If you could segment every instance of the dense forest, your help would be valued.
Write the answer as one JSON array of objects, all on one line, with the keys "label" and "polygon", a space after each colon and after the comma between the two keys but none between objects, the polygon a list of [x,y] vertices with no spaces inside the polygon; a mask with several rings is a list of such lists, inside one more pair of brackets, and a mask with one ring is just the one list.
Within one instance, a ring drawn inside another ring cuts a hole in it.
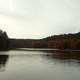
[{"label": "dense forest", "polygon": [[10,48],[46,48],[59,49],[73,49],[77,50],[75,49],[80,50],[80,32],[73,34],[68,34],[56,35],[41,39],[9,39],[10,45],[9,44]]},{"label": "dense forest", "polygon": [[4,30],[4,33],[1,29],[0,32],[0,50],[6,50],[18,48],[45,48],[60,49],[71,49],[80,50],[80,32],[72,34],[67,34],[57,35],[51,36],[41,39],[14,39],[8,38],[8,36],[6,32]]},{"label": "dense forest", "polygon": [[56,35],[42,39],[48,42],[48,48],[52,48],[65,49],[78,49],[79,51],[80,47],[80,32],[72,34],[68,34]]}]

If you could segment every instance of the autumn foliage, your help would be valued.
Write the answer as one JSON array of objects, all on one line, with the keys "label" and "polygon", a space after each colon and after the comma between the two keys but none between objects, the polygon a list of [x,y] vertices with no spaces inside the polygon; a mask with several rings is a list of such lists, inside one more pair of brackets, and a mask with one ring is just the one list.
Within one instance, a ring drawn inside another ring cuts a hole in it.
[{"label": "autumn foliage", "polygon": [[71,34],[70,34],[56,35],[41,39],[9,39],[10,45],[10,47],[15,48],[46,48],[59,49],[75,49],[80,50],[80,31],[79,33]]},{"label": "autumn foliage", "polygon": [[52,48],[63,49],[80,49],[80,31],[79,33],[73,34],[68,34],[60,35],[52,36],[44,39],[47,39],[48,43],[48,48]]},{"label": "autumn foliage", "polygon": [[41,39],[14,39],[8,38],[7,33],[1,30],[0,31],[0,50],[6,50],[16,48],[45,48],[60,49],[69,49],[80,50],[80,32],[72,34],[68,34],[56,35],[48,37]]}]

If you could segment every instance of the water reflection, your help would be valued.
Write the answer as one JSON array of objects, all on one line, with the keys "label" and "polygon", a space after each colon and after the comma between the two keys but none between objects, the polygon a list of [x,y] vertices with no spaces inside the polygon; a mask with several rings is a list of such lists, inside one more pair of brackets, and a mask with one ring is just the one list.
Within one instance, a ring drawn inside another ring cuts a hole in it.
[{"label": "water reflection", "polygon": [[[4,67],[4,69],[6,65],[6,70],[6,71],[2,73],[0,73],[0,80],[80,80],[80,54],[76,52],[60,52],[50,51],[46,52],[42,51],[30,51],[32,52],[28,51],[11,51],[7,53],[4,53],[9,55],[4,55],[2,56],[1,54],[0,59],[0,66]],[[8,67],[6,64],[7,62],[8,61],[8,65]],[[8,59],[8,58],[9,56],[9,62]],[[48,54],[47,56],[45,55]]]},{"label": "water reflection", "polygon": [[55,51],[47,51],[46,53],[48,54],[44,57],[48,60],[49,60],[48,64],[49,63],[53,61],[55,63],[63,64],[63,65],[67,64],[68,66],[72,65],[70,66],[79,66],[80,68],[80,52],[75,52],[67,51],[69,52],[65,51],[61,52]]},{"label": "water reflection", "polygon": [[61,59],[73,59],[80,60],[80,52],[74,51],[61,51],[63,52],[55,51],[48,51],[47,54],[47,56],[50,56],[54,58]]},{"label": "water reflection", "polygon": [[2,56],[0,53],[0,69],[1,73],[3,71],[5,71],[5,67],[9,57],[9,55],[2,54]]}]

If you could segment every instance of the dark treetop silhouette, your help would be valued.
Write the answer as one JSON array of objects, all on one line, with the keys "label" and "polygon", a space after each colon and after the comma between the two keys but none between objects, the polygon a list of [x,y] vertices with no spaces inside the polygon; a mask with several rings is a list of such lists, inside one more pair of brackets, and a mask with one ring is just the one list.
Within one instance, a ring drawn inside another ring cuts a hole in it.
[{"label": "dark treetop silhouette", "polygon": [[8,37],[5,31],[4,33],[1,29],[0,31],[0,50],[8,50]]}]

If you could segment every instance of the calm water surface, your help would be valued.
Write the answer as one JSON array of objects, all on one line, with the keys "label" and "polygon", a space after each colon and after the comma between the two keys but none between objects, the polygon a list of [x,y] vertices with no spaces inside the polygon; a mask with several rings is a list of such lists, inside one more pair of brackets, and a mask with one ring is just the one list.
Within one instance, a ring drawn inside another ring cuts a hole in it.
[{"label": "calm water surface", "polygon": [[45,53],[46,55],[46,52],[38,51],[10,51],[6,52],[0,52],[0,80],[80,80],[80,60],[72,59],[64,59],[52,58],[48,56],[44,56]]}]

